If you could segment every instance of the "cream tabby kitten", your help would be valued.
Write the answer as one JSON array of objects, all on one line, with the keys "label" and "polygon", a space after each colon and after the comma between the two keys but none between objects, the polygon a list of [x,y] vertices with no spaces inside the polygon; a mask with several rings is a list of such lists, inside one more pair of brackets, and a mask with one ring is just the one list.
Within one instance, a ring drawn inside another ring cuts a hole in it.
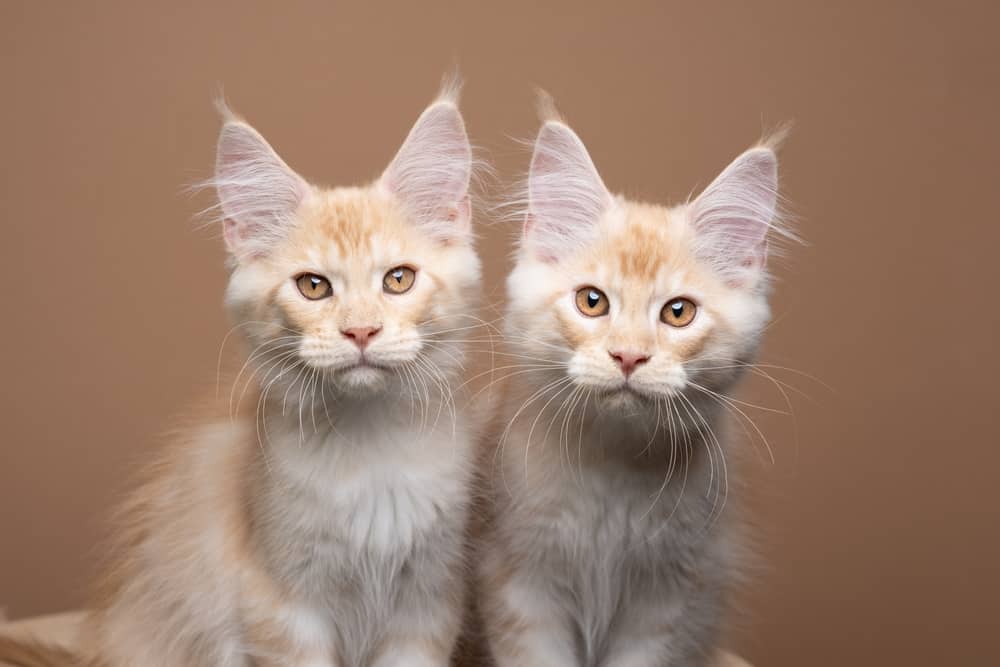
[{"label": "cream tabby kitten", "polygon": [[[370,186],[326,189],[312,185],[293,172],[251,126],[230,114],[220,133],[215,181],[232,268],[225,302],[254,350],[247,362],[258,378],[257,413],[235,419],[220,415],[185,432],[155,467],[123,513],[128,525],[102,601],[88,620],[81,663],[121,667],[143,666],[440,667],[448,664],[463,619],[464,535],[471,489],[472,425],[452,401],[451,388],[462,358],[461,332],[479,291],[480,264],[473,247],[469,193],[471,153],[463,122],[451,93],[426,108],[386,171]],[[32,664],[67,664],[56,654]]]},{"label": "cream tabby kitten", "polygon": [[744,152],[693,202],[673,207],[637,203],[609,193],[578,136],[560,120],[545,122],[536,140],[527,184],[525,226],[508,287],[506,335],[511,344],[511,385],[489,487],[495,514],[486,529],[479,565],[480,605],[490,651],[500,667],[690,667],[709,664],[717,642],[727,589],[739,565],[740,542],[729,511],[722,511],[729,482],[722,460],[730,454],[724,435],[723,409],[744,364],[753,356],[769,315],[765,261],[768,232],[775,229],[777,174],[775,153],[767,143]]}]

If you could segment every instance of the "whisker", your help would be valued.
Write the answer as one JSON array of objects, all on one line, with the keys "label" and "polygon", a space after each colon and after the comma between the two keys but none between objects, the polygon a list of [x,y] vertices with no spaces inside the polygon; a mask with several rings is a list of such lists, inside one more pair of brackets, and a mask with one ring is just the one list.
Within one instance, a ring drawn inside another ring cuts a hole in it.
[{"label": "whisker", "polygon": [[[528,397],[515,412],[505,427],[499,440],[499,445],[495,456],[494,467],[499,460],[501,472],[504,470],[502,463],[511,428],[526,408],[532,404],[547,392],[551,390],[559,387],[566,383],[571,382],[571,378],[565,377],[554,380],[544,385]],[[510,492],[509,486],[506,485],[506,480],[504,472],[500,473],[504,481],[505,486]]]},{"label": "whisker", "polygon": [[[769,460],[772,465],[775,463],[775,458],[771,447],[766,437],[753,419],[729,399],[723,395],[712,392],[705,392],[705,395],[717,401],[724,407],[734,411],[751,425],[761,439],[768,453]],[[699,388],[695,387],[696,390],[703,391]]]},{"label": "whisker", "polygon": [[786,415],[790,415],[790,413],[783,410],[762,406],[739,400],[730,396],[725,396],[713,390],[694,382],[689,379],[686,383],[694,388],[707,394],[724,398],[729,401],[746,407],[777,414]]}]

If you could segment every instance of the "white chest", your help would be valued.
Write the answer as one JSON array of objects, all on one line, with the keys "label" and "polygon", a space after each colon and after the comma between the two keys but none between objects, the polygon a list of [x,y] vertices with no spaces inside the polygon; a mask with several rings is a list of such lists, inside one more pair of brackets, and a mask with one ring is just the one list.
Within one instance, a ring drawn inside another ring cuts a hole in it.
[{"label": "white chest", "polygon": [[654,587],[661,588],[664,600],[669,593],[677,564],[686,560],[704,537],[705,523],[698,509],[701,505],[669,485],[665,487],[652,476],[647,478],[619,477],[598,474],[591,477],[578,477],[559,486],[554,483],[519,508],[507,526],[516,541],[517,549],[545,574],[542,580],[553,582],[552,595],[571,594],[564,604],[570,609],[588,647],[599,646],[614,623],[616,610],[629,606],[634,596],[647,594]]},{"label": "white chest", "polygon": [[427,569],[451,563],[446,556],[461,553],[469,489],[468,476],[471,470],[466,452],[471,451],[466,442],[451,431],[417,436],[410,431],[387,424],[359,435],[343,432],[320,441],[291,442],[281,453],[281,460],[271,462],[272,485],[264,512],[269,518],[261,529],[268,533],[270,567],[299,600],[336,632],[336,642],[346,665],[362,665],[381,632],[414,585],[437,575]]},{"label": "white chest", "polygon": [[450,433],[415,437],[410,431],[388,428],[362,442],[344,435],[329,436],[323,443],[306,443],[302,448],[291,448],[280,463],[284,492],[273,499],[290,524],[312,533],[317,541],[344,550],[354,557],[372,556],[393,559],[398,554],[411,552],[458,514],[459,520],[463,515],[468,487],[467,476],[469,468],[464,455],[467,448]]}]

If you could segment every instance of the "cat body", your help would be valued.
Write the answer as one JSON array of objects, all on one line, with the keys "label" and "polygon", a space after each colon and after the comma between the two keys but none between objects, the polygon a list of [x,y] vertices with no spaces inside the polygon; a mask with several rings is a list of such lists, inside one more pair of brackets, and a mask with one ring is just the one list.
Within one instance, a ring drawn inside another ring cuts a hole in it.
[{"label": "cat body", "polygon": [[368,405],[339,405],[351,417],[334,421],[337,429],[301,427],[297,413],[269,419],[262,454],[253,418],[197,426],[167,455],[155,478],[142,487],[125,515],[135,522],[123,536],[139,547],[113,576],[106,604],[92,616],[93,653],[109,664],[178,665],[333,665],[446,664],[459,626],[464,593],[464,539],[473,435],[465,423],[448,420],[419,432],[412,423],[409,406],[374,413]]},{"label": "cat body", "polygon": [[[482,567],[484,587],[497,593],[483,596],[487,633],[494,635],[494,654],[510,656],[504,666],[531,654],[538,665],[693,665],[716,646],[718,627],[739,544],[723,527],[732,517],[716,517],[718,497],[707,458],[680,454],[671,481],[663,482],[670,463],[662,460],[550,460],[539,464],[535,454],[513,443],[527,443],[533,417],[509,432],[503,457],[538,467],[535,473],[508,469],[498,483],[494,503],[496,516],[487,536],[491,545],[504,544],[503,549],[486,548]],[[581,427],[604,433],[573,434],[570,445],[574,448],[634,447],[649,441],[650,432],[636,432],[620,422],[597,425],[586,420]],[[566,437],[531,438],[531,447],[556,452],[566,448]],[[542,417],[535,430],[547,430],[551,421]],[[653,655],[663,662],[647,662]],[[691,447],[705,446],[693,439]]]},{"label": "cat body", "polygon": [[731,449],[723,416],[731,404],[727,394],[754,353],[769,314],[764,266],[767,232],[774,227],[776,176],[773,150],[763,145],[742,155],[694,202],[671,208],[633,202],[608,193],[581,141],[563,121],[549,120],[539,132],[524,198],[525,231],[508,284],[507,335],[510,385],[495,454],[487,466],[491,515],[484,532],[479,567],[479,608],[491,653],[499,666],[576,667],[689,667],[707,664],[716,649],[729,590],[745,559]]}]

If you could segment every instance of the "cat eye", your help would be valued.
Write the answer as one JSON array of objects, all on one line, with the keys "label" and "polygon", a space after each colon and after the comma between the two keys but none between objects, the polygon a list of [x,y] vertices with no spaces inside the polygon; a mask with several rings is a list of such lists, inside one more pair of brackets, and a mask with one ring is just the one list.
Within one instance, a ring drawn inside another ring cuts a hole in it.
[{"label": "cat eye", "polygon": [[414,269],[404,266],[399,266],[388,271],[383,278],[383,287],[386,292],[394,294],[401,294],[410,290],[415,282],[415,277],[416,273]]},{"label": "cat eye", "polygon": [[332,287],[329,281],[322,276],[310,273],[302,273],[296,279],[296,284],[301,294],[308,299],[313,300],[318,300],[326,298],[332,295]]},{"label": "cat eye", "polygon": [[664,323],[677,328],[685,327],[693,321],[697,311],[696,305],[690,300],[686,298],[678,298],[669,302],[662,308],[660,318]]},{"label": "cat eye", "polygon": [[584,315],[588,317],[599,317],[607,314],[609,310],[609,301],[605,294],[600,290],[594,287],[588,286],[577,291],[576,296],[576,304],[579,311]]}]

